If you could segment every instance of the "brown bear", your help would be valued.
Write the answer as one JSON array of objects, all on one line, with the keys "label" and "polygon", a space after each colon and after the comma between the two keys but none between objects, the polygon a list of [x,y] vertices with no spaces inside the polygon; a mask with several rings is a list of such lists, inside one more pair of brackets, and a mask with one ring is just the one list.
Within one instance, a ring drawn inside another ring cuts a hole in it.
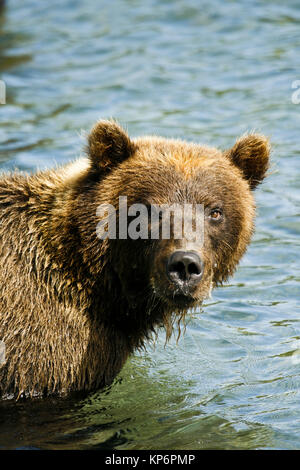
[{"label": "brown bear", "polygon": [[[269,142],[264,136],[254,134],[241,137],[230,150],[225,151],[184,141],[151,136],[133,139],[114,121],[99,121],[90,132],[85,157],[59,168],[30,174],[15,172],[0,176],[1,249],[0,288],[0,339],[5,346],[5,359],[0,366],[0,388],[2,397],[29,397],[55,394],[64,395],[73,391],[90,391],[111,384],[130,354],[142,347],[159,327],[164,326],[169,338],[175,321],[180,325],[188,309],[197,306],[210,294],[211,288],[224,282],[234,271],[250,241],[254,226],[255,206],[252,192],[265,176],[269,161]],[[126,197],[128,205],[198,204],[203,207],[203,242],[200,246],[185,238],[176,238],[172,230],[171,238],[121,237],[99,237],[97,227],[101,218],[98,207],[108,203],[119,211],[120,196]]]}]

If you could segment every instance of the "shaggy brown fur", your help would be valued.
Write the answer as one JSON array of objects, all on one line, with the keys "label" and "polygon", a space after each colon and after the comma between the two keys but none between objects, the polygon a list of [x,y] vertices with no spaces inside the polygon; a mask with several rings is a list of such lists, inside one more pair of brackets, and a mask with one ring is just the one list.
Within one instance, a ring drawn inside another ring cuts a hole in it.
[{"label": "shaggy brown fur", "polygon": [[[31,175],[16,173],[2,176],[0,180],[1,256],[0,281],[0,338],[6,345],[6,363],[0,367],[0,389],[3,396],[12,395],[16,397],[40,394],[66,393],[81,390],[89,391],[110,384],[130,354],[144,343],[159,326],[164,325],[169,337],[174,319],[182,319],[188,307],[200,304],[214,286],[222,282],[232,275],[252,236],[255,207],[251,190],[265,177],[269,158],[269,144],[264,136],[249,135],[239,139],[231,150],[224,152],[215,149],[186,142],[155,137],[144,137],[132,140],[116,122],[100,121],[92,130],[88,138],[87,157],[60,168]],[[203,247],[191,247],[200,253],[205,265],[203,279],[194,291],[192,305],[176,304],[174,287],[164,272],[166,259],[175,249],[191,249],[187,240],[110,240],[100,241],[96,234],[97,207],[105,202],[118,206],[119,195],[128,196],[128,205],[137,202],[148,204],[196,203],[205,205],[205,238]],[[223,210],[223,218],[218,221],[210,220],[211,211],[217,207]]]}]

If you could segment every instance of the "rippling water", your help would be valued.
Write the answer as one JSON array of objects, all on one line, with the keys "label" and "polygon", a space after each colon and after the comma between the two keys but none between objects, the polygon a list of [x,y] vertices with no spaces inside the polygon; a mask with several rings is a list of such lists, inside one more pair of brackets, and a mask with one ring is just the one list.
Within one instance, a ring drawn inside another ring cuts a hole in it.
[{"label": "rippling water", "polygon": [[238,135],[254,129],[270,136],[273,146],[273,164],[270,176],[256,192],[259,212],[254,240],[237,273],[228,285],[215,291],[201,313],[190,318],[185,335],[176,346],[175,338],[165,348],[163,332],[155,346],[129,360],[113,387],[84,399],[54,400],[0,404],[0,448],[82,449],[300,449],[300,330],[299,293],[299,148],[300,104],[293,104],[298,94],[292,83],[300,78],[300,10],[298,1],[269,1],[125,0],[105,1],[53,0],[49,2],[8,0],[0,15],[0,79],[4,80],[7,90],[6,105],[0,105],[0,169],[18,168],[28,170],[53,166],[78,156],[83,145],[82,130],[88,130],[97,118],[114,117],[127,127],[130,135],[151,134],[179,137],[225,148],[231,146]]}]

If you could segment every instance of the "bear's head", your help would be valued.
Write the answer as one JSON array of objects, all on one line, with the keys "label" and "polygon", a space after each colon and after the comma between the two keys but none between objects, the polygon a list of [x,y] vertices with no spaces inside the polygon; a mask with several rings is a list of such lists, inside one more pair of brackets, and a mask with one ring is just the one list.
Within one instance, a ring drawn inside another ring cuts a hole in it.
[{"label": "bear's head", "polygon": [[[241,137],[231,149],[225,151],[184,141],[153,137],[130,139],[126,132],[114,121],[100,121],[93,128],[88,139],[88,153],[92,171],[101,178],[98,186],[97,203],[100,208],[97,212],[97,220],[100,224],[99,239],[108,254],[106,262],[112,269],[129,306],[141,305],[145,300],[150,309],[159,303],[166,311],[182,312],[202,302],[209,294],[212,288],[226,280],[234,271],[249,243],[253,232],[255,212],[253,191],[264,178],[268,168],[270,151],[268,140],[262,135],[252,134]],[[117,210],[108,219],[109,208]],[[108,223],[116,224],[109,231]]]}]

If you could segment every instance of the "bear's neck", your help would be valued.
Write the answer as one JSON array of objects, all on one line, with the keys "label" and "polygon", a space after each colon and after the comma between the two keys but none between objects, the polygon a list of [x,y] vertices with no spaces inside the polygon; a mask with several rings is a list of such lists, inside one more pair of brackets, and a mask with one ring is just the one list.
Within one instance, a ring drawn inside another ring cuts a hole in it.
[{"label": "bear's neck", "polygon": [[[110,263],[109,248],[108,244],[98,239],[96,232],[96,213],[99,202],[97,196],[100,188],[90,187],[88,199],[85,192],[80,191],[80,186],[75,190],[73,185],[72,189],[64,187],[52,194],[47,194],[47,198],[42,201],[44,212],[43,222],[41,226],[43,237],[44,250],[48,252],[51,260],[51,275],[44,281],[52,284],[49,291],[55,294],[56,298],[62,298],[64,302],[85,310],[97,322],[112,325],[126,336],[130,350],[143,346],[145,340],[149,338],[159,325],[167,325],[169,314],[160,302],[151,302],[151,293],[145,295],[128,298],[122,293],[120,282]],[[44,271],[40,265],[40,272]]]}]

